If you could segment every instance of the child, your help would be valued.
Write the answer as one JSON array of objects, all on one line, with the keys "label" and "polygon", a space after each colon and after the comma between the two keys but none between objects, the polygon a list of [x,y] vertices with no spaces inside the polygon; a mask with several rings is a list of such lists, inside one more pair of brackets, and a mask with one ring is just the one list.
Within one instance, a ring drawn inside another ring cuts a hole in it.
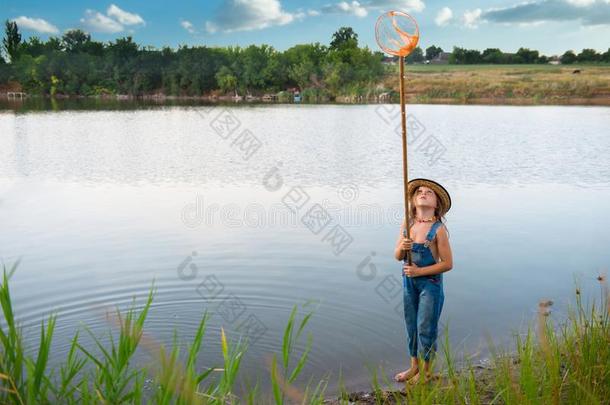
[{"label": "child", "polygon": [[[452,269],[452,254],[445,225],[441,222],[451,206],[451,199],[444,187],[434,181],[425,179],[414,179],[409,182],[408,187],[411,223],[410,238],[406,234],[406,221],[403,222],[395,250],[395,259],[404,260],[403,271],[404,312],[408,339],[408,348],[411,359],[411,368],[395,375],[394,380],[398,382],[408,381],[413,384],[419,380],[418,339],[423,350],[425,383],[432,378],[430,363],[436,353],[437,345],[438,324],[444,300],[442,273]],[[408,265],[406,251],[411,250],[412,266]]]}]

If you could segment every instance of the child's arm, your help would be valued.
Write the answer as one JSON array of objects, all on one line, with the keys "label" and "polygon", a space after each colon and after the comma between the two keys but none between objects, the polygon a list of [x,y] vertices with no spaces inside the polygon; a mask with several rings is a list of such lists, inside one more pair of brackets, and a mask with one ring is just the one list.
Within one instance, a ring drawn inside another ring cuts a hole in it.
[{"label": "child's arm", "polygon": [[394,256],[396,260],[401,261],[404,259],[406,251],[412,249],[412,240],[408,239],[403,236],[403,232],[405,231],[406,223],[403,219],[403,221],[398,238],[395,247]]},{"label": "child's arm", "polygon": [[436,236],[437,247],[440,260],[439,262],[432,265],[418,268],[414,271],[416,276],[429,276],[445,272],[451,270],[453,266],[452,253],[447,232],[444,226],[440,226],[438,230]]}]

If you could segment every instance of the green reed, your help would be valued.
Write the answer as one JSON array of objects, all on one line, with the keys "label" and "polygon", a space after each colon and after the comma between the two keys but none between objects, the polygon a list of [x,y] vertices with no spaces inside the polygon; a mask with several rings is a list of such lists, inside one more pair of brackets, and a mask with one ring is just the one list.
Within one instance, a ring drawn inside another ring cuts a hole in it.
[{"label": "green reed", "polygon": [[[180,345],[176,333],[168,348],[144,333],[144,325],[155,293],[152,287],[142,308],[137,311],[134,303],[123,313],[117,311],[114,320],[118,328],[118,334],[109,333],[104,341],[86,329],[93,342],[93,348],[85,347],[80,340],[80,332],[75,333],[65,359],[56,367],[49,367],[49,357],[57,316],[53,314],[41,322],[39,339],[35,353],[25,347],[22,331],[15,319],[8,282],[17,268],[18,262],[8,269],[4,265],[0,293],[0,305],[4,319],[0,323],[0,404],[133,404],[150,403],[167,405],[208,404],[318,404],[329,403],[325,397],[328,381],[326,377],[318,381],[299,381],[311,352],[313,339],[310,332],[302,346],[303,333],[313,314],[309,312],[299,319],[296,305],[291,309],[281,342],[281,350],[271,356],[267,364],[271,380],[271,393],[261,393],[258,383],[238,396],[235,390],[242,359],[248,348],[248,339],[231,342],[221,327],[222,364],[200,367],[200,355],[209,319],[207,311],[203,316],[189,345]],[[468,357],[458,362],[449,344],[448,325],[444,328],[439,354],[443,360],[441,378],[425,383],[422,375],[416,384],[404,383],[399,391],[382,368],[367,366],[371,375],[371,392],[376,404],[414,403],[423,404],[605,404],[610,396],[610,305],[607,282],[600,276],[601,304],[583,305],[580,289],[576,288],[576,307],[569,306],[567,318],[556,325],[548,315],[553,302],[541,301],[536,323],[529,326],[526,333],[515,336],[515,351],[496,347],[490,342],[491,368],[478,373]],[[154,356],[150,366],[135,365],[134,360],[137,350],[146,350]],[[349,395],[339,375],[340,396],[334,403],[350,404]],[[146,377],[152,386],[148,391],[144,388]]]}]

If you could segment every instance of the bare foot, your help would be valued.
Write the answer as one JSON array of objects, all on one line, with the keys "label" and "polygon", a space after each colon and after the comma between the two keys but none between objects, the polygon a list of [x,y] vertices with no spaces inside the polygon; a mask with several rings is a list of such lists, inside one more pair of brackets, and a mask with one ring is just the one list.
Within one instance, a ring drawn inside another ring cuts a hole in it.
[{"label": "bare foot", "polygon": [[420,380],[420,373],[418,373],[415,375],[410,379],[408,381],[409,384],[413,385],[417,384]]},{"label": "bare foot", "polygon": [[428,382],[439,380],[441,379],[441,375],[440,374],[436,374],[426,373],[424,381],[426,383],[430,383]]},{"label": "bare foot", "polygon": [[398,373],[394,376],[394,380],[397,382],[403,382],[413,378],[415,376],[419,374],[419,369],[416,367],[412,367],[402,372]]}]

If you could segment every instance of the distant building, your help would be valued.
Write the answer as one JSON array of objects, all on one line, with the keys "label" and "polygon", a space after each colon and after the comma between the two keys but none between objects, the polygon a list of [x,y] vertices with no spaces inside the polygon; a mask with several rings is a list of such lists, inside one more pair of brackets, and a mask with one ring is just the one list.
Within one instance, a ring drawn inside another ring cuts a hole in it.
[{"label": "distant building", "polygon": [[381,64],[392,65],[396,65],[398,62],[398,56],[384,56],[381,62],[383,63]]},{"label": "distant building", "polygon": [[449,62],[449,58],[452,54],[449,52],[440,52],[436,57],[430,60],[426,61],[427,64],[448,64]]}]

